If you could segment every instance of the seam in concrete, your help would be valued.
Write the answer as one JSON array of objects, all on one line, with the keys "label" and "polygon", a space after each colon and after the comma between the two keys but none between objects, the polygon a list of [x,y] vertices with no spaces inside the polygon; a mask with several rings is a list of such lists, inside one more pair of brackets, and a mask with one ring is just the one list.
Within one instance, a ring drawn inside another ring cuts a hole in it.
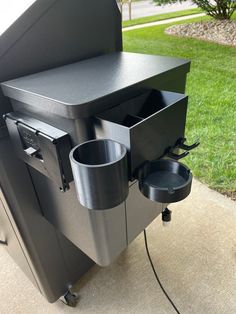
[{"label": "seam in concrete", "polygon": [[123,32],[124,32],[137,29],[143,28],[150,27],[154,26],[167,24],[175,22],[182,21],[195,18],[202,17],[206,15],[205,13],[201,13],[197,14],[194,14],[180,17],[172,18],[160,21],[153,22],[142,24],[132,26],[123,28]]}]

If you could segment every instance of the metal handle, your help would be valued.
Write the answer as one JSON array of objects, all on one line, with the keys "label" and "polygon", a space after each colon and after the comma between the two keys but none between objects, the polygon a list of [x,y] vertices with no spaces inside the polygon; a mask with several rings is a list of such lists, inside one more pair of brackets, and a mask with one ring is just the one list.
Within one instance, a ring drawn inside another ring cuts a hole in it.
[{"label": "metal handle", "polygon": [[186,138],[182,138],[177,145],[178,147],[187,151],[189,151],[199,146],[201,144],[199,143],[201,142],[197,141],[191,145],[187,145],[183,143],[186,141]]},{"label": "metal handle", "polygon": [[7,244],[8,246],[7,241],[1,241],[0,239],[0,245],[1,245],[7,246]]},{"label": "metal handle", "polygon": [[181,159],[187,156],[189,153],[190,152],[186,151],[181,154],[177,154],[170,151],[166,154],[171,158],[177,160]]}]

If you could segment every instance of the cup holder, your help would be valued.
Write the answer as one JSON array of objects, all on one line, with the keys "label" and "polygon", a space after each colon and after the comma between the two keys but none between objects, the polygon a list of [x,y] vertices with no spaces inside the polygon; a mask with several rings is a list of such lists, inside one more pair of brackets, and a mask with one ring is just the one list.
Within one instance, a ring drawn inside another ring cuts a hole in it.
[{"label": "cup holder", "polygon": [[183,164],[173,160],[167,159],[160,159],[160,160],[149,162],[144,166],[140,172],[139,177],[139,188],[142,194],[149,199],[153,201],[164,203],[171,203],[180,201],[186,198],[189,194],[191,190],[192,179],[192,175],[189,169]]},{"label": "cup holder", "polygon": [[80,203],[84,206],[90,209],[106,209],[116,207],[125,200],[128,194],[128,177],[127,154],[125,146],[109,139],[102,139],[100,140],[94,140],[83,143],[77,146],[71,151],[70,158],[75,184],[78,198]]}]

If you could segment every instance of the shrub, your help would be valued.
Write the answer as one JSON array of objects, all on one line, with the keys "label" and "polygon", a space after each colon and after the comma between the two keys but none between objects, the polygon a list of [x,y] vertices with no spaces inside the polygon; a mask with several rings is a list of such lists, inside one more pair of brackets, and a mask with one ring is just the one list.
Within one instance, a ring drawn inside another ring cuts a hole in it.
[{"label": "shrub", "polygon": [[[192,2],[196,4],[201,9],[206,12],[206,14],[216,19],[220,20],[227,19],[229,20],[236,9],[236,0],[192,0]],[[167,4],[186,1],[187,0],[152,0],[155,2],[159,5]]]}]

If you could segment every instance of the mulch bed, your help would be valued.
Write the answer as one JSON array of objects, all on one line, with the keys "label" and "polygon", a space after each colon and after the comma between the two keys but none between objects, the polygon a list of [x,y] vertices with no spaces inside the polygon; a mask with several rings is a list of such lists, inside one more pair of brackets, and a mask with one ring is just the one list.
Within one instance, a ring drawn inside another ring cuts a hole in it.
[{"label": "mulch bed", "polygon": [[200,39],[208,41],[216,42],[217,43],[236,47],[236,21],[232,21],[224,20],[222,21],[217,20],[213,21],[207,21],[185,24],[174,25],[167,28],[165,31],[166,34],[179,36],[184,37],[188,37]]},{"label": "mulch bed", "polygon": [[225,193],[227,192],[223,193],[223,194],[230,198],[234,201],[236,201],[236,191],[232,192]]}]

